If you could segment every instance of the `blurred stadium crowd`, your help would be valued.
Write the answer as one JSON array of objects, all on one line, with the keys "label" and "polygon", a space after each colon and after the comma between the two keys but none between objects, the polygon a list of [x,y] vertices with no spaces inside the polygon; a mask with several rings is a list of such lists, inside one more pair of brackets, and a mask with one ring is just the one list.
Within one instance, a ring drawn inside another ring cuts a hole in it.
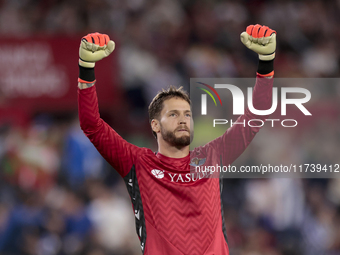
[{"label": "blurred stadium crowd", "polygon": [[[156,148],[147,121],[147,105],[157,91],[171,84],[181,84],[188,90],[189,77],[255,77],[257,56],[245,48],[239,40],[239,34],[250,24],[265,24],[278,31],[278,45],[275,69],[275,77],[340,77],[340,51],[338,45],[340,41],[340,0],[276,0],[272,1],[256,0],[231,1],[155,0],[83,0],[0,0],[0,37],[33,37],[37,35],[82,35],[96,31],[110,34],[116,41],[120,72],[120,87],[129,107],[128,114],[109,121],[126,140],[141,146]],[[45,113],[30,116],[30,124],[24,127],[4,123],[0,129],[0,255],[134,255],[141,254],[134,228],[134,217],[126,190],[121,179],[101,157],[80,130],[75,112],[63,116]],[[232,255],[340,255],[340,179],[225,179],[223,197],[227,230]],[[284,132],[265,128],[267,140],[255,139],[239,164],[257,165],[268,156],[275,162],[291,162],[335,164],[339,158],[340,139],[339,116],[334,115],[311,125],[302,133],[297,134],[291,129]],[[333,102],[340,94],[340,89],[329,92],[329,101]],[[292,149],[288,151],[280,150],[282,144]],[[276,137],[275,146],[268,141]],[[333,107],[339,107],[339,103],[334,103]],[[116,108],[111,111],[121,111]]]}]

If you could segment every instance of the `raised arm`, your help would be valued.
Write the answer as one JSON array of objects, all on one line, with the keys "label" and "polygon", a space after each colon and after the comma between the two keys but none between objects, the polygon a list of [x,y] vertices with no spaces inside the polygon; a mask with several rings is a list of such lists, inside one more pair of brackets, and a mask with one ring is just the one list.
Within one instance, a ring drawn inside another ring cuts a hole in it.
[{"label": "raised arm", "polygon": [[98,106],[98,102],[95,85],[96,81],[95,78],[94,67],[96,62],[111,54],[114,49],[115,45],[113,41],[111,41],[107,35],[97,33],[93,33],[83,37],[81,43],[79,51],[79,68],[78,91],[78,107],[80,123],[81,128],[100,153],[119,173],[123,177],[129,172],[133,165],[140,148],[129,143],[121,137],[102,119],[100,117]]},{"label": "raised arm", "polygon": [[[244,45],[255,52],[259,54],[259,61],[256,82],[252,97],[254,108],[258,110],[266,110],[271,108],[272,100],[272,91],[274,70],[273,65],[275,56],[276,42],[276,32],[273,30],[265,26],[255,25],[250,25],[241,35],[241,40]],[[244,115],[240,116],[228,130],[220,137],[211,142],[216,151],[222,155],[223,163],[225,165],[231,164],[234,160],[240,156],[250,143],[259,130],[262,123],[259,121],[252,121],[251,126],[247,124],[249,120],[258,119],[264,121],[268,117],[253,114],[247,107]],[[236,123],[243,123],[241,124],[234,124]]]}]

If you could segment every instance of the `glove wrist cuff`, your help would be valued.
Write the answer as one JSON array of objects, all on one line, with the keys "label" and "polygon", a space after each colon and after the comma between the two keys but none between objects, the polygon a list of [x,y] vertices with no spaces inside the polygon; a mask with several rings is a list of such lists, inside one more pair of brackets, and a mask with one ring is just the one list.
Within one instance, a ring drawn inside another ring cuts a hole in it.
[{"label": "glove wrist cuff", "polygon": [[95,75],[94,68],[87,68],[80,65],[79,66],[79,80],[81,80],[81,82],[86,82],[91,83],[95,81]]},{"label": "glove wrist cuff", "polygon": [[79,65],[86,68],[94,68],[95,66],[95,62],[88,62],[83,60],[79,58]]},{"label": "glove wrist cuff", "polygon": [[274,52],[271,54],[266,55],[260,54],[259,55],[259,59],[265,61],[269,61],[274,59],[275,57],[275,52]]},{"label": "glove wrist cuff", "polygon": [[269,75],[269,76],[273,75],[274,65],[274,59],[273,59],[269,61],[264,61],[260,59],[258,65],[257,73],[263,76],[265,76]]}]

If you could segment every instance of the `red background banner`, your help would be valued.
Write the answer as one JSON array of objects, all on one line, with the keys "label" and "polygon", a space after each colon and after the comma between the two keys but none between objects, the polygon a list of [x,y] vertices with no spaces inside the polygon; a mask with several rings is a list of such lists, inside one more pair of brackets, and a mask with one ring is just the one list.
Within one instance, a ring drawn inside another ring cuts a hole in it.
[{"label": "red background banner", "polygon": [[[1,77],[0,84],[0,121],[9,116],[12,118],[19,118],[22,112],[29,114],[36,112],[53,112],[76,111],[77,105],[78,50],[80,41],[79,38],[67,37],[39,37],[41,38],[17,39],[6,39],[2,38],[0,42],[0,73]],[[119,98],[117,88],[117,54],[113,54],[108,58],[106,58],[96,64],[100,68],[96,68],[96,78],[100,77],[97,88],[98,97],[101,107],[109,107],[115,104]]]}]

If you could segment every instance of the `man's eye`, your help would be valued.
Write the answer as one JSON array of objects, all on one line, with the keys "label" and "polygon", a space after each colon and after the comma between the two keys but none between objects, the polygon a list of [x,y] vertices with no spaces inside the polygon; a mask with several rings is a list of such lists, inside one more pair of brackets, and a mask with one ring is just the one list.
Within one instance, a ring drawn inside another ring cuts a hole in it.
[{"label": "man's eye", "polygon": [[175,113],[173,113],[168,116],[175,116]]},{"label": "man's eye", "polygon": [[186,114],[187,117],[191,117],[191,114]]}]

